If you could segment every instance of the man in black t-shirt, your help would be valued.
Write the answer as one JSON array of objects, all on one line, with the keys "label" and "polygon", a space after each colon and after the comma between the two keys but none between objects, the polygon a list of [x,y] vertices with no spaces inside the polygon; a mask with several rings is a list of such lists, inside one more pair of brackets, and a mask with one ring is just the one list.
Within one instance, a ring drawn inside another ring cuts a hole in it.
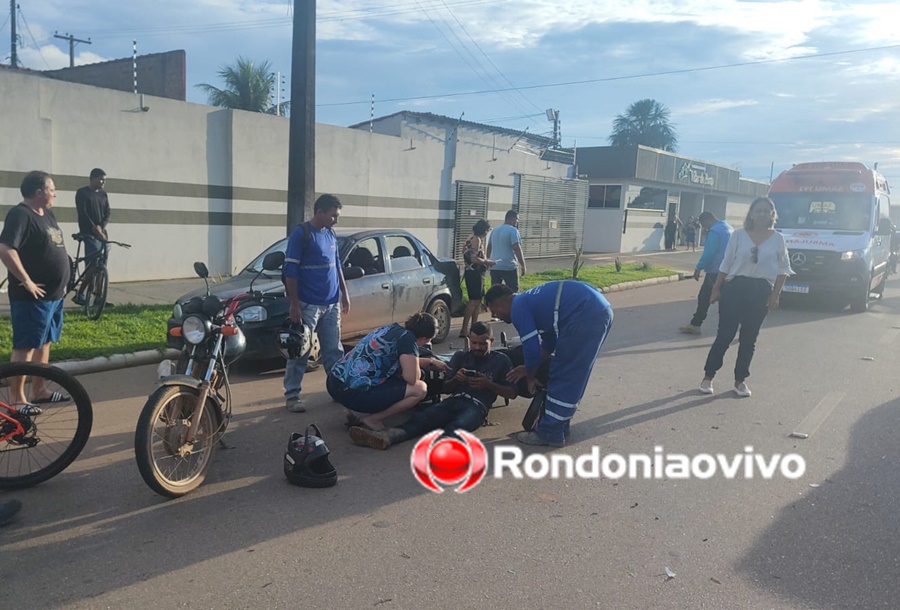
[{"label": "man in black t-shirt", "polygon": [[[102,242],[107,240],[108,236],[106,228],[111,215],[108,196],[104,189],[106,178],[106,172],[99,168],[94,168],[90,174],[90,184],[79,189],[76,193],[75,200],[78,217],[79,231],[83,239],[85,255],[89,264],[100,251]],[[76,304],[84,305],[84,288],[90,286],[93,275],[93,268],[88,268],[77,292],[73,299]]]},{"label": "man in black t-shirt", "polygon": [[360,426],[350,427],[350,436],[355,444],[383,450],[393,445],[425,434],[442,427],[451,435],[457,428],[472,432],[479,428],[485,421],[488,412],[499,395],[510,400],[517,396],[516,388],[505,379],[512,367],[510,359],[504,354],[490,351],[493,340],[491,327],[483,322],[477,322],[470,328],[470,351],[456,351],[449,364],[450,376],[444,383],[444,390],[452,395],[442,401],[419,410],[399,427],[376,431]]},{"label": "man in black t-shirt", "polygon": [[[63,299],[70,276],[69,260],[63,239],[63,235],[51,210],[56,194],[54,182],[47,172],[33,171],[25,175],[20,188],[24,201],[8,211],[0,237],[0,260],[8,269],[9,297],[13,336],[12,362],[48,363],[51,342],[59,342],[63,323]],[[48,394],[41,378],[33,378],[30,401],[24,395],[24,380],[20,377],[16,395],[21,413],[27,410],[34,414],[40,413],[39,403],[66,400],[70,398],[58,392]]]}]

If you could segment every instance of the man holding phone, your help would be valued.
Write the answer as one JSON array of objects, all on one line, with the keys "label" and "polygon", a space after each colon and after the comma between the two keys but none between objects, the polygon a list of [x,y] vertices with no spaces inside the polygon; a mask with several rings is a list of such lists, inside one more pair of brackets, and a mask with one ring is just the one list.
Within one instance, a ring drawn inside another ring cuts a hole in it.
[{"label": "man holding phone", "polygon": [[411,438],[418,438],[427,433],[440,428],[451,432],[461,429],[471,432],[480,427],[486,419],[488,411],[499,396],[509,399],[517,397],[515,386],[505,378],[512,368],[511,360],[504,354],[491,351],[493,336],[490,325],[477,321],[471,328],[469,335],[470,350],[456,352],[450,361],[448,378],[444,381],[444,391],[452,395],[442,401],[419,410],[406,422],[399,427],[376,431],[360,427],[350,427],[350,436],[355,444],[382,450]]}]

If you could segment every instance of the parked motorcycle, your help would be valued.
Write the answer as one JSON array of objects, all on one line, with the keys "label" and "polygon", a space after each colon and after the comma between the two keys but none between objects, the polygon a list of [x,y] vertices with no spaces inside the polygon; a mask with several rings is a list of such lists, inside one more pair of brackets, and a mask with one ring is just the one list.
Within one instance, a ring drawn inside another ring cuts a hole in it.
[{"label": "parked motorcycle", "polygon": [[[208,269],[204,263],[196,262],[193,269],[206,283],[208,295],[195,297],[183,306],[183,322],[169,330],[170,334],[184,338],[184,347],[174,374],[162,377],[157,388],[148,398],[139,418],[135,435],[135,456],[141,476],[149,487],[161,495],[174,498],[187,494],[201,485],[209,470],[217,443],[221,444],[232,415],[232,397],[227,367],[241,356],[246,346],[246,340],[237,322],[235,312],[249,300],[259,301],[278,297],[254,291],[252,281],[248,292],[223,301],[218,296],[209,294]],[[272,252],[263,261],[263,271],[271,271],[282,267],[284,252]]]}]

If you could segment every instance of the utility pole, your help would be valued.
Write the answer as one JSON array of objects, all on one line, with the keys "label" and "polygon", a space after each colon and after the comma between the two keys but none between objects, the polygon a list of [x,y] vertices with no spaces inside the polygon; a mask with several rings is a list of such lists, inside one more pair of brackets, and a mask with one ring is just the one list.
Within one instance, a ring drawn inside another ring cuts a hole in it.
[{"label": "utility pole", "polygon": [[306,218],[311,218],[315,195],[315,74],[316,0],[294,0],[291,78],[291,108],[289,130],[289,151],[287,213],[287,230],[288,234]]},{"label": "utility pole", "polygon": [[69,47],[70,67],[74,67],[74,51],[75,43],[81,43],[92,44],[90,38],[86,40],[77,39],[72,35],[67,33],[65,36],[58,35],[58,33],[54,31],[54,38],[62,39],[69,41]]},{"label": "utility pole", "polygon": [[10,10],[11,18],[10,16],[11,28],[11,67],[14,69],[18,68],[17,49],[17,38],[16,27],[17,23],[16,6],[16,0],[10,0]]}]

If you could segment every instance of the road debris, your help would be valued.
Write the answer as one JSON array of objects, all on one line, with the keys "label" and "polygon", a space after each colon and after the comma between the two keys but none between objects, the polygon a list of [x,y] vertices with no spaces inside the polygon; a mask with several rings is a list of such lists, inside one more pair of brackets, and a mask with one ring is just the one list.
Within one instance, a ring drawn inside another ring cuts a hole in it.
[{"label": "road debris", "polygon": [[675,579],[676,575],[667,565],[665,568],[665,573],[667,577],[667,580]]}]

